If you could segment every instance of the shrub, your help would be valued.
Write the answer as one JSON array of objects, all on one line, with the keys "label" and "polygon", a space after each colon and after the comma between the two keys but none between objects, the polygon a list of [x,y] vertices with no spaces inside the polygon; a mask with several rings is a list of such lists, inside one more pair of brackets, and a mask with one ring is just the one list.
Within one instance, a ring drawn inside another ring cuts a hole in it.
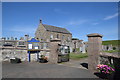
[{"label": "shrub", "polygon": [[107,65],[99,64],[98,66],[97,64],[97,69],[101,71],[100,72],[107,74],[111,74],[111,73],[115,72],[114,68],[111,67]]},{"label": "shrub", "polygon": [[113,50],[116,50],[116,47],[113,47]]}]

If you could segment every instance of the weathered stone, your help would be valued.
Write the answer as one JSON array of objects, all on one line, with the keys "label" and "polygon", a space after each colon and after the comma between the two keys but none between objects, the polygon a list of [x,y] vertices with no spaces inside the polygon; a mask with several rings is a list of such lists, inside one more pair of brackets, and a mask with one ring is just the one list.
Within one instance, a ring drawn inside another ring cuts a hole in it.
[{"label": "weathered stone", "polygon": [[[72,38],[72,34],[70,33],[59,32],[59,30],[55,31],[53,31],[47,30],[44,24],[43,25],[41,21],[39,25],[39,26],[36,31],[35,34],[35,38],[39,40],[40,41],[45,41],[50,42],[51,39],[60,39],[63,44],[65,44],[66,40],[68,42],[69,40],[70,42]],[[56,27],[55,26],[51,26],[53,27],[50,27],[50,29],[55,30],[56,30]],[[63,30],[67,30],[63,28],[57,27],[58,28],[59,28],[61,32],[62,28]],[[50,25],[47,25],[48,27],[48,29]]]},{"label": "weathered stone", "polygon": [[96,33],[93,33],[91,34],[86,35],[89,37],[101,37],[101,39],[103,35]]},{"label": "weathered stone", "polygon": [[15,50],[11,49],[13,50],[7,49],[3,50],[2,51],[2,61],[8,61],[12,58],[16,57],[21,59],[21,61],[27,61],[28,55],[27,54],[27,50]]},{"label": "weathered stone", "polygon": [[86,50],[85,43],[82,43],[80,47],[80,52],[82,53],[86,53]]},{"label": "weathered stone", "polygon": [[96,72],[97,71],[96,67],[98,64],[98,59],[99,61],[98,57],[99,59],[99,55],[102,49],[102,35],[100,35],[96,33],[87,35],[88,37],[88,69],[93,72]]},{"label": "weathered stone", "polygon": [[59,55],[58,48],[60,47],[57,45],[61,43],[61,40],[55,39],[56,40],[51,40],[50,45],[50,54],[49,58],[50,56],[49,60],[52,64],[53,63],[57,64],[58,62],[58,53]]}]

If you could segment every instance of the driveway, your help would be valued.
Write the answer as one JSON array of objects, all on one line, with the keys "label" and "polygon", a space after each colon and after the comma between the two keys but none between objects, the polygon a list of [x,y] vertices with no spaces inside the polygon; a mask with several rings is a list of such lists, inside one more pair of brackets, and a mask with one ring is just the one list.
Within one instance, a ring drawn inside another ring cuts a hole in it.
[{"label": "driveway", "polygon": [[88,67],[88,58],[82,58],[80,59],[75,59],[77,60],[73,59],[69,59],[71,60],[68,62],[64,62],[57,65],[61,65],[71,67],[77,68],[86,69],[87,71]]},{"label": "driveway", "polygon": [[97,78],[97,77],[87,70],[79,68],[65,66],[63,65],[53,64],[47,63],[43,64],[45,63],[32,62],[28,63],[30,62],[23,62],[19,64],[12,64],[8,62],[3,62],[3,66],[2,69],[3,67],[2,72],[3,70],[2,74],[3,78]]}]

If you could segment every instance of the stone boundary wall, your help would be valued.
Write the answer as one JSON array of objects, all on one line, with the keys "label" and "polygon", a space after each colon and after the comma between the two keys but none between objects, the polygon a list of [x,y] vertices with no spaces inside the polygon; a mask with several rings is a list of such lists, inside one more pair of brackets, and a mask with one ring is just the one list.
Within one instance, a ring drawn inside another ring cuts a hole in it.
[{"label": "stone boundary wall", "polygon": [[119,46],[120,46],[120,45],[118,45],[114,46],[111,44],[109,45],[102,45],[102,50],[105,51],[116,50],[120,50]]},{"label": "stone boundary wall", "polygon": [[102,64],[112,64],[113,65],[114,64],[113,59],[116,58],[120,59],[119,53],[120,54],[119,52],[109,53],[105,52],[101,52],[99,56],[99,63]]},{"label": "stone boundary wall", "polygon": [[8,61],[12,58],[16,57],[21,59],[21,61],[27,61],[28,59],[27,50],[22,50],[16,49],[18,50],[10,49],[3,49],[2,52],[2,61]]},{"label": "stone boundary wall", "polygon": [[113,65],[115,69],[114,76],[112,80],[119,80],[120,78],[120,52],[110,53],[106,53],[102,52],[104,53],[100,53],[99,58],[99,63],[102,64],[108,64]]}]

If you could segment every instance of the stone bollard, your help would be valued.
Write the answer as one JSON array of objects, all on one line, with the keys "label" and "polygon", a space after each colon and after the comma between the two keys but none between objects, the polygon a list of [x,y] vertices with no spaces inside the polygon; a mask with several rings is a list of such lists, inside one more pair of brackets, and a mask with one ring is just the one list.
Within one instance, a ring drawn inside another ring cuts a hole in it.
[{"label": "stone bollard", "polygon": [[61,40],[57,39],[53,39],[55,40],[51,40],[50,45],[50,55],[49,62],[56,64],[58,63],[58,48],[59,48],[58,44],[61,44]]},{"label": "stone bollard", "polygon": [[102,35],[95,33],[91,34],[89,34],[87,35],[88,39],[88,69],[93,72],[97,72],[97,69],[96,68],[99,62],[99,55],[102,49]]}]

